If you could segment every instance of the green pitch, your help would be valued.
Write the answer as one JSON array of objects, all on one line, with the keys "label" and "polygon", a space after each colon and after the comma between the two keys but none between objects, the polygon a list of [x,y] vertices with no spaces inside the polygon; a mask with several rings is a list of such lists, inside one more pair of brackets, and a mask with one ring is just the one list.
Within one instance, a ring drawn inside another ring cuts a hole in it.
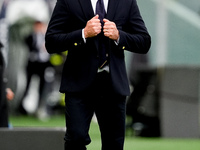
[{"label": "green pitch", "polygon": [[[173,138],[169,139],[161,138],[142,138],[128,135],[126,136],[125,145],[125,150],[200,150],[200,139],[177,139]],[[54,116],[48,119],[42,121],[34,117],[18,116],[11,116],[10,118],[10,122],[13,127],[65,127],[65,123],[64,116],[60,115],[62,116]],[[88,146],[88,150],[100,150],[101,143],[100,142],[100,135],[97,123],[92,122],[91,125],[90,134],[92,141],[90,145]]]}]

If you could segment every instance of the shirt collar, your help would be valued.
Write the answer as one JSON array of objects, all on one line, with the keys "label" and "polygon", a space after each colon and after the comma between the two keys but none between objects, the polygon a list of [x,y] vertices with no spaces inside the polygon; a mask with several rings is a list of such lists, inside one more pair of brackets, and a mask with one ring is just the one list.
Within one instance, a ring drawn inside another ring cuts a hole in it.
[{"label": "shirt collar", "polygon": [[[91,0],[91,3],[93,8],[94,14],[96,10],[96,2],[99,0]],[[108,5],[108,1],[110,0],[102,0],[104,1],[105,11],[107,12]]]}]

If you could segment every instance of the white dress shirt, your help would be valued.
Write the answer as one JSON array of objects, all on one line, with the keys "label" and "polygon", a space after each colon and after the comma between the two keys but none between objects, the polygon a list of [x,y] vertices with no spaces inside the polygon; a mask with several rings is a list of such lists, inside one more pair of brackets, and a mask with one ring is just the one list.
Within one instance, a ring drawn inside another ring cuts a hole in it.
[{"label": "white dress shirt", "polygon": [[[91,0],[91,2],[93,9],[95,15],[96,13],[96,4],[98,0]],[[104,1],[104,5],[106,13],[107,13],[108,4],[108,0],[102,0]]]}]

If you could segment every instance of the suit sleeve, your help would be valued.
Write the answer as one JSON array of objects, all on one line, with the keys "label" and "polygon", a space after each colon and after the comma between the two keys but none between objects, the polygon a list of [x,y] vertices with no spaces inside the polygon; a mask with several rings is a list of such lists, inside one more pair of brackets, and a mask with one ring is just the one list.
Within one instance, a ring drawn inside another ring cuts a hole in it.
[{"label": "suit sleeve", "polygon": [[132,3],[129,15],[129,17],[128,21],[126,25],[123,29],[119,30],[120,37],[119,46],[120,48],[128,50],[133,52],[142,54],[147,53],[150,48],[151,42],[151,38],[145,26],[145,24],[140,14],[140,13],[139,9],[135,0],[133,0]]},{"label": "suit sleeve", "polygon": [[73,18],[69,10],[69,7],[64,0],[57,0],[56,6],[55,7],[51,18],[49,23],[47,31],[45,37],[45,44],[46,48],[49,53],[58,53],[64,51],[69,50],[83,42],[82,35],[82,29],[78,29],[74,30],[72,28],[71,22],[73,22]]}]

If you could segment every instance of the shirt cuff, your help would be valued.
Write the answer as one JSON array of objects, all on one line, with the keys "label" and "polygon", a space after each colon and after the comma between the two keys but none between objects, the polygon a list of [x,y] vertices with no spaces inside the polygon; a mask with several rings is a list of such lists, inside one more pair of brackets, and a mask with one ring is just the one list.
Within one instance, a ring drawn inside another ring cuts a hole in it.
[{"label": "shirt cuff", "polygon": [[84,33],[84,29],[82,29],[82,36],[84,43],[86,43],[86,39]]},{"label": "shirt cuff", "polygon": [[115,41],[114,41],[117,46],[119,43],[120,37]]}]

